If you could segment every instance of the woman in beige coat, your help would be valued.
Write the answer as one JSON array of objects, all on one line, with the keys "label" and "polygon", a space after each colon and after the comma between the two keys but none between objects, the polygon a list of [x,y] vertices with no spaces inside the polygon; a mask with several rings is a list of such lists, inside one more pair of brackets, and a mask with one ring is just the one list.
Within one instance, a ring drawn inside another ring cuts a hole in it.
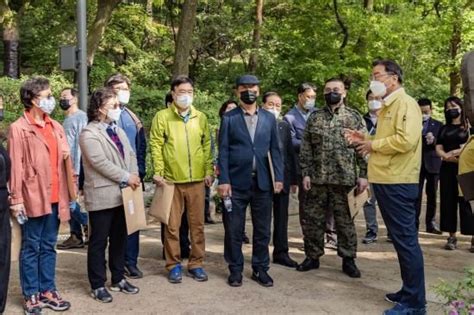
[{"label": "woman in beige coat", "polygon": [[89,212],[91,232],[88,249],[88,275],[91,286],[91,296],[100,302],[107,303],[112,301],[112,297],[105,287],[106,277],[106,266],[105,251],[109,244],[109,265],[112,276],[111,291],[118,291],[128,294],[136,294],[140,290],[124,279],[124,259],[127,234],[124,211],[121,193],[121,187],[129,186],[134,189],[140,186],[136,157],[123,130],[118,127],[115,123],[120,117],[121,110],[115,92],[107,87],[95,91],[91,96],[87,113],[88,115],[89,123],[83,130],[80,137],[80,142],[85,178],[84,183],[85,207]]}]

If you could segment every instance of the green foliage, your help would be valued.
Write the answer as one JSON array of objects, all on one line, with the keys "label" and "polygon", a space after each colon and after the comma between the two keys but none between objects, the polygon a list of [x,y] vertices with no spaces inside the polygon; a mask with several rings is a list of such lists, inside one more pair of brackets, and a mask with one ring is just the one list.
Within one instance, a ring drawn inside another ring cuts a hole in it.
[{"label": "green foliage", "polygon": [[474,268],[473,267],[465,269],[465,277],[457,282],[451,283],[443,280],[438,284],[434,286],[435,291],[439,297],[443,299],[448,309],[449,314],[463,314],[468,315],[474,313]]}]

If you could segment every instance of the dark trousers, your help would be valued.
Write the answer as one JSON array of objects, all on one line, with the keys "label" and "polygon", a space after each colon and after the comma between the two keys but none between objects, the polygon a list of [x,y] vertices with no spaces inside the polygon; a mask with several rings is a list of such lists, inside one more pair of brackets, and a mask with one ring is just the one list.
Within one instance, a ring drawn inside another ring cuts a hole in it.
[{"label": "dark trousers", "polygon": [[252,252],[252,266],[253,270],[263,270],[265,271],[269,269],[269,253],[268,246],[270,241],[271,233],[272,191],[263,191],[258,188],[256,179],[254,179],[251,187],[247,190],[242,190],[232,189],[232,211],[223,210],[223,221],[225,230],[224,249],[224,257],[229,266],[230,272],[243,272],[244,260],[242,249],[242,245],[243,241],[242,237],[245,225],[246,209],[249,204],[251,208],[251,215],[253,227]]},{"label": "dark trousers", "polygon": [[112,284],[120,282],[124,277],[124,261],[127,238],[127,232],[123,205],[115,208],[89,212],[90,228],[91,230],[87,255],[88,278],[92,289],[96,289],[104,286],[107,279],[106,274],[106,264],[105,251],[108,244],[109,266],[112,276]]},{"label": "dark trousers", "polygon": [[8,207],[8,195],[6,189],[0,189],[0,313],[3,313],[5,309],[8,292],[8,288],[10,271],[11,237],[10,214]]},{"label": "dark trousers", "polygon": [[400,304],[412,308],[424,308],[426,304],[423,255],[418,240],[418,232],[416,226],[416,212],[415,205],[418,194],[418,184],[373,184],[375,194],[383,219],[390,234],[398,257],[403,285],[400,292],[401,296]]},{"label": "dark trousers", "polygon": [[125,264],[126,266],[137,267],[139,252],[140,231],[138,231],[133,233],[127,237],[126,247],[125,258]]},{"label": "dark trousers", "polygon": [[288,254],[289,249],[288,244],[288,216],[289,198],[289,194],[282,191],[281,193],[273,195],[273,244],[274,248],[273,253],[273,257],[284,254]]},{"label": "dark trousers", "polygon": [[422,165],[419,180],[419,192],[417,201],[416,206],[416,225],[419,230],[420,221],[419,218],[420,217],[422,201],[423,194],[423,190],[426,180],[426,192],[427,200],[425,222],[426,230],[434,229],[435,225],[436,205],[437,190],[438,186],[439,175],[437,174],[428,173]]},{"label": "dark trousers", "polygon": [[474,216],[473,209],[471,209],[471,207],[470,203],[462,198],[460,202],[460,228],[461,234],[468,235],[474,235]]},{"label": "dark trousers", "polygon": [[455,233],[457,229],[458,208],[462,200],[459,196],[457,177],[458,171],[458,163],[443,162],[440,171],[440,230],[446,232]]}]

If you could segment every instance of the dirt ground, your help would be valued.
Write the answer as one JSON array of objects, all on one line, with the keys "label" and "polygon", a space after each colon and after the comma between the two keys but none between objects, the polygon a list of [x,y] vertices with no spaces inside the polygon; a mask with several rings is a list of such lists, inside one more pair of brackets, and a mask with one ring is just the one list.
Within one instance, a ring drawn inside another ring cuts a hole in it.
[{"label": "dirt ground", "polygon": [[[398,290],[401,284],[398,264],[392,244],[386,241],[386,231],[379,214],[379,240],[376,244],[364,245],[360,241],[365,232],[365,222],[361,212],[355,219],[359,241],[357,263],[362,273],[361,279],[351,279],[341,272],[341,260],[333,250],[327,250],[321,261],[320,269],[303,273],[278,265],[272,265],[269,272],[276,284],[271,288],[263,288],[250,279],[251,245],[244,245],[245,265],[243,287],[231,289],[226,282],[228,273],[223,256],[223,227],[221,223],[206,226],[206,256],[205,268],[209,275],[209,282],[199,283],[186,276],[181,284],[171,284],[167,282],[164,262],[161,258],[162,246],[159,239],[159,224],[151,224],[148,230],[142,232],[139,264],[145,278],[131,281],[140,288],[140,294],[131,296],[120,293],[112,293],[114,300],[112,304],[102,304],[90,298],[86,269],[86,249],[58,251],[57,272],[57,284],[61,294],[73,304],[68,314],[242,314],[296,313],[301,314],[380,314],[392,305],[384,301],[384,294]],[[428,308],[428,314],[443,314],[442,305],[431,287],[441,279],[450,280],[461,279],[463,268],[474,264],[474,254],[468,252],[470,237],[460,237],[459,250],[447,251],[442,248],[447,237],[420,233],[420,240],[424,253]],[[300,262],[305,258],[301,250],[302,240],[297,211],[297,202],[293,199],[291,203],[289,226],[290,256]],[[18,266],[15,262],[12,267],[8,305],[5,314],[22,314]],[[247,220],[247,232],[252,235],[251,221]],[[45,314],[54,314],[49,310],[44,310]]]}]

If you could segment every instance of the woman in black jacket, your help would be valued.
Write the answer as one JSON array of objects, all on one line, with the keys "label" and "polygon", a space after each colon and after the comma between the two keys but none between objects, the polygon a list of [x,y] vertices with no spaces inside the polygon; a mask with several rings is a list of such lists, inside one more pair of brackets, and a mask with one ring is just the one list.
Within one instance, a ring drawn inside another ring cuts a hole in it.
[{"label": "woman in black jacket", "polygon": [[[6,304],[10,270],[11,235],[10,216],[7,185],[10,175],[10,160],[7,153],[2,144],[3,140],[3,132],[0,128],[0,315],[4,312]],[[3,118],[0,115],[0,120]]]}]

